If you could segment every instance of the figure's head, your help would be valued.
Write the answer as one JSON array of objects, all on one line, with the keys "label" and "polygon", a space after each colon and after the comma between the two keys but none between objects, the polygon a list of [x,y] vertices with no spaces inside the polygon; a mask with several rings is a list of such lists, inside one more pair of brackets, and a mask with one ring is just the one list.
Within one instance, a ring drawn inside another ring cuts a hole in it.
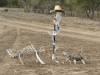
[{"label": "figure's head", "polygon": [[64,10],[61,5],[57,4],[56,6],[55,4],[54,10],[50,10],[50,13],[60,12],[64,12]]},{"label": "figure's head", "polygon": [[59,5],[55,5],[54,9],[56,13],[57,12],[63,12],[63,8]]}]

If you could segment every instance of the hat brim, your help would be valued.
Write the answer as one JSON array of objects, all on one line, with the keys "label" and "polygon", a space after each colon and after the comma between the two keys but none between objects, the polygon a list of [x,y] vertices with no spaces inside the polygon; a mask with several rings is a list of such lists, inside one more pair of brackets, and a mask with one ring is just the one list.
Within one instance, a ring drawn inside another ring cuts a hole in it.
[{"label": "hat brim", "polygon": [[65,12],[62,10],[50,10],[50,13],[61,12]]}]

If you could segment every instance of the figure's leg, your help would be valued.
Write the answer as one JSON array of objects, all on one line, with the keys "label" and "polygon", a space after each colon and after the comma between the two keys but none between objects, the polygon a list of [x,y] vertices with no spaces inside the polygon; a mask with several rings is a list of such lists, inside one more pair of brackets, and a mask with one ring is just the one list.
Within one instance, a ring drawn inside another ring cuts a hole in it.
[{"label": "figure's leg", "polygon": [[74,64],[76,64],[76,60],[75,59],[73,60]]},{"label": "figure's leg", "polygon": [[69,61],[68,57],[67,59],[66,57],[66,62]]},{"label": "figure's leg", "polygon": [[70,59],[66,57],[66,61],[65,59],[66,63],[68,61],[71,65],[71,60]]},{"label": "figure's leg", "polygon": [[36,58],[36,63],[40,63],[39,62]]},{"label": "figure's leg", "polygon": [[84,64],[86,64],[84,60],[82,58],[81,62]]},{"label": "figure's leg", "polygon": [[71,62],[73,61],[69,60],[69,63],[72,64]]},{"label": "figure's leg", "polygon": [[21,58],[21,55],[19,53],[19,59],[22,65],[24,65],[24,64]]}]

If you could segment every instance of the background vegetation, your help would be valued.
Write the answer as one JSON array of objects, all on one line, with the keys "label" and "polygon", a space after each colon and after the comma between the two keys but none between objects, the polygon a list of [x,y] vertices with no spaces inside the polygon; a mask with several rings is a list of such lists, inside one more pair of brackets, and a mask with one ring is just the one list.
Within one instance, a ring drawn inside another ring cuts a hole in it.
[{"label": "background vegetation", "polygon": [[91,18],[98,17],[100,12],[100,0],[0,0],[0,7],[4,7],[15,8],[24,8],[24,11],[27,12],[31,12],[33,11],[39,13],[49,13],[50,10],[54,8],[54,5],[59,3],[60,4],[61,4],[63,8],[64,6],[65,12],[65,16],[79,16]]}]

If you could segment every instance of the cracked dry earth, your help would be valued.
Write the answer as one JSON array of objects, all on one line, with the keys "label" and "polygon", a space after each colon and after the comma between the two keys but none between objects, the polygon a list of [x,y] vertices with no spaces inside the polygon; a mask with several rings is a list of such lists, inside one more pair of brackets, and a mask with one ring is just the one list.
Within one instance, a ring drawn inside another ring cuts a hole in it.
[{"label": "cracked dry earth", "polygon": [[[47,19],[48,17],[48,15],[37,14],[31,13],[33,14],[24,13],[20,12],[20,13],[13,12],[9,12],[7,13],[1,13],[0,16],[0,75],[100,75],[100,33],[99,25],[100,23],[96,21],[88,20],[88,23],[87,20],[74,17],[64,17],[63,23],[62,26],[62,30],[60,34],[58,34],[57,41],[58,48],[57,52],[58,60],[61,62],[65,60],[62,54],[62,51],[66,51],[70,48],[73,48],[71,49],[72,51],[70,52],[77,52],[76,48],[77,49],[83,48],[84,53],[87,58],[86,63],[85,65],[84,65],[80,63],[75,65],[73,64],[69,64],[68,62],[63,64],[62,63],[58,64],[53,63],[51,60],[51,56],[50,56],[52,52],[51,39],[50,34],[49,36],[48,31],[52,31],[53,30],[53,26],[51,25]],[[45,53],[44,51],[41,55],[40,53],[42,59],[48,64],[44,65],[40,65],[40,64],[35,62],[35,56],[29,55],[28,55],[25,57],[23,57],[23,62],[24,60],[25,65],[23,65],[19,64],[19,62],[9,57],[5,50],[9,48],[13,48],[17,50],[21,49],[29,44],[29,41],[31,41],[33,45],[34,44],[36,48],[43,46],[45,47]],[[42,16],[42,20],[41,18]],[[46,18],[46,22],[45,20]],[[75,51],[74,49],[75,47]]]}]

